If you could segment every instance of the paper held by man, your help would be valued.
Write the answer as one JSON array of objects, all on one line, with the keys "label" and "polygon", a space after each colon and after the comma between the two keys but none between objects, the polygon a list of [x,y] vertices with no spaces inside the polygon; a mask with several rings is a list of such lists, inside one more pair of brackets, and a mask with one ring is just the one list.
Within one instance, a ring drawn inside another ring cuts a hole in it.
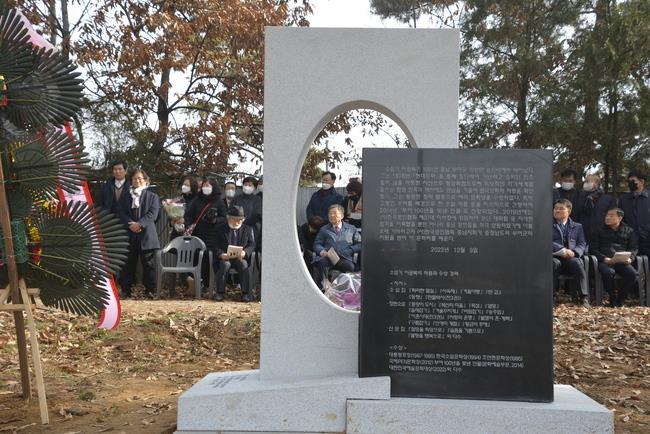
[{"label": "paper held by man", "polygon": [[333,247],[327,251],[327,257],[333,265],[335,265],[339,262],[340,258]]},{"label": "paper held by man", "polygon": [[631,252],[615,252],[614,256],[611,258],[611,262],[609,262],[613,264],[624,263],[628,263],[631,257]]},{"label": "paper held by man", "polygon": [[243,247],[242,246],[228,245],[227,251],[226,253],[229,259],[239,259],[241,256],[241,252],[243,251]]}]

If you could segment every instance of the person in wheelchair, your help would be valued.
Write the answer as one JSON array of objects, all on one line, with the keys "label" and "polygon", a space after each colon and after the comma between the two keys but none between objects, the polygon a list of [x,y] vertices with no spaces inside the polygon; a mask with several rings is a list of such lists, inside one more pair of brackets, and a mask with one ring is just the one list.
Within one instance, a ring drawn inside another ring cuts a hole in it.
[{"label": "person in wheelchair", "polygon": [[[625,213],[619,208],[609,209],[605,217],[605,225],[598,231],[598,235],[592,242],[590,249],[591,253],[595,255],[598,260],[598,268],[603,280],[603,284],[609,295],[609,307],[619,307],[623,305],[628,293],[635,285],[638,275],[637,271],[631,264],[635,261],[638,250],[637,236],[631,227],[622,222]],[[615,278],[617,274],[621,279],[620,291],[615,296]],[[628,251],[631,255],[627,258],[620,253]],[[616,253],[621,251],[617,257]]]},{"label": "person in wheelchair", "polygon": [[216,246],[213,266],[216,274],[216,289],[215,300],[220,301],[224,299],[227,275],[231,267],[235,269],[239,276],[242,294],[242,301],[247,302],[252,301],[249,267],[251,257],[255,248],[254,236],[251,227],[243,224],[245,219],[243,207],[231,206],[227,213],[227,223],[219,225],[216,229]]},{"label": "person in wheelchair", "polygon": [[351,272],[355,271],[356,267],[354,260],[354,254],[361,252],[361,238],[358,229],[353,225],[343,222],[344,212],[343,206],[339,204],[333,204],[328,209],[328,223],[320,229],[314,243],[314,264],[318,266],[319,271],[318,276],[317,283],[322,290],[323,280],[326,279],[331,268],[343,272]]}]

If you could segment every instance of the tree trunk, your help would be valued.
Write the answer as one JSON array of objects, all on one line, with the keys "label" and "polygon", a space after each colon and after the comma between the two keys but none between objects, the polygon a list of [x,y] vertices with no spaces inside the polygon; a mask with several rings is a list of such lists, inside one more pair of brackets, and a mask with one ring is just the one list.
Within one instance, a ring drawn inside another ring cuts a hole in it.
[{"label": "tree trunk", "polygon": [[70,31],[67,0],[61,0],[60,4],[61,4],[62,30],[62,46],[61,53],[65,59],[69,59],[70,45]]},{"label": "tree trunk", "polygon": [[164,146],[166,142],[169,130],[169,111],[168,100],[170,84],[170,79],[171,67],[164,67],[161,73],[160,85],[158,89],[158,106],[157,110],[158,128],[152,148],[152,151],[158,155],[164,150]]},{"label": "tree trunk", "polygon": [[56,0],[48,0],[48,24],[50,31],[50,42],[53,46],[57,46],[57,29],[56,6]]}]

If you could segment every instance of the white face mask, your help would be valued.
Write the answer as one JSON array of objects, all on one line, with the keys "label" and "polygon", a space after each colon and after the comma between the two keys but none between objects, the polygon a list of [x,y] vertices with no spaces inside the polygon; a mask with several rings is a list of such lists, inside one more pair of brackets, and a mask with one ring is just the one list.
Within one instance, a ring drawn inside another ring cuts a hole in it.
[{"label": "white face mask", "polygon": [[325,183],[321,183],[321,188],[325,190],[329,190],[332,186],[331,184]]},{"label": "white face mask", "polygon": [[561,188],[564,190],[568,191],[573,189],[574,187],[574,183],[572,182],[562,182],[561,184]]},{"label": "white face mask", "polygon": [[202,192],[205,196],[209,196],[212,192],[213,191],[211,186],[205,186],[201,188]]},{"label": "white face mask", "polygon": [[244,194],[245,194],[249,195],[253,193],[255,189],[253,186],[243,186],[242,190]]},{"label": "white face mask", "polygon": [[184,194],[190,193],[191,191],[191,187],[186,185],[182,185],[181,188],[181,192]]},{"label": "white face mask", "polygon": [[583,184],[583,188],[585,190],[583,191],[590,192],[594,190],[594,184],[590,182],[586,182]]},{"label": "white face mask", "polygon": [[228,189],[224,191],[227,198],[233,198],[235,195],[236,191],[232,189]]}]

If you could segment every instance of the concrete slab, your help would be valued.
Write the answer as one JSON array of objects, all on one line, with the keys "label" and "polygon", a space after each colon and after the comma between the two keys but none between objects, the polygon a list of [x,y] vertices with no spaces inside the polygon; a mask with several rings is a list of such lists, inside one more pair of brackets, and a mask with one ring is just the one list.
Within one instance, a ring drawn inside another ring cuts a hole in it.
[{"label": "concrete slab", "polygon": [[564,385],[556,385],[554,389],[555,399],[554,403],[536,403],[468,400],[438,399],[394,398],[388,400],[348,400],[347,433],[353,434],[392,434],[399,433],[420,434],[441,433],[537,433],[541,434],[556,433],[614,433],[613,412],[572,387]]},{"label": "concrete slab", "polygon": [[180,432],[233,432],[341,432],[345,430],[346,422],[346,400],[351,399],[390,399],[390,377],[361,378],[345,376],[306,380],[287,381],[279,380],[261,380],[258,370],[209,374],[179,397],[177,428]]}]

